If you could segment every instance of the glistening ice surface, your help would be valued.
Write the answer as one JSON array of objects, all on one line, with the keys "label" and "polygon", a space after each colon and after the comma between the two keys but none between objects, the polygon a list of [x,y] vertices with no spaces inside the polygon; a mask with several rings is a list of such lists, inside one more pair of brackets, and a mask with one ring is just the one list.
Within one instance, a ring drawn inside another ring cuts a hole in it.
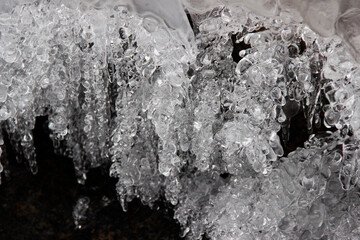
[{"label": "glistening ice surface", "polygon": [[[0,5],[0,120],[17,151],[26,159],[32,172],[38,172],[32,136],[36,116],[48,115],[52,138],[57,150],[73,159],[79,183],[85,183],[88,169],[103,166],[110,166],[108,174],[119,179],[116,187],[123,207],[134,198],[140,198],[143,203],[150,205],[161,198],[173,205],[176,219],[181,224],[187,239],[201,239],[203,235],[215,239],[360,239],[359,151],[360,123],[360,70],[358,65],[360,48],[360,3],[356,0],[242,0],[182,0],[149,0],[63,1],[59,0],[21,1],[1,0]],[[291,120],[300,113],[305,121],[303,132],[309,133],[309,139],[289,154],[285,148],[291,140]],[[80,229],[89,205],[89,198],[78,199],[73,214],[76,223]],[[2,159],[0,170],[7,176],[7,159]]]}]

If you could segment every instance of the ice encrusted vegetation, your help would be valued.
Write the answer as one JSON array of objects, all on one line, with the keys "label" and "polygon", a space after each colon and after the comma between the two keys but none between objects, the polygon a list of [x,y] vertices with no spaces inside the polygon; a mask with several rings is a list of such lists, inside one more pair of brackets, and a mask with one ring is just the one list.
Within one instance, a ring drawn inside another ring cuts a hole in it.
[{"label": "ice encrusted vegetation", "polygon": [[[48,115],[52,141],[59,151],[73,159],[79,183],[84,184],[88,169],[109,164],[109,175],[119,179],[116,188],[122,205],[126,210],[126,202],[139,197],[144,204],[151,205],[161,197],[175,206],[175,218],[184,228],[184,236],[190,239],[201,239],[202,235],[215,239],[360,239],[359,153],[360,121],[360,70],[357,63],[360,49],[360,5],[359,1],[321,0],[222,0],[182,0],[147,0],[65,1],[60,0],[20,1],[2,0],[0,4],[0,119],[4,130],[19,154],[23,155],[33,173],[38,172],[32,136],[36,116]],[[304,145],[284,156],[284,149],[290,138],[291,119],[300,113],[304,115],[306,126],[303,130],[311,135]],[[74,210],[75,222],[80,223],[88,207],[89,199],[79,199]],[[7,159],[3,158],[0,170],[7,176]],[[317,131],[323,124],[330,131]]]}]

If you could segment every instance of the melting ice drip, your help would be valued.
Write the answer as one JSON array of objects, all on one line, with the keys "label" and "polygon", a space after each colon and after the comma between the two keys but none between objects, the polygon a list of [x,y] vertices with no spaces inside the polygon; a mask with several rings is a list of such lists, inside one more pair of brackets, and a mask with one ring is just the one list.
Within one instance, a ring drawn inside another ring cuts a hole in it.
[{"label": "melting ice drip", "polygon": [[[356,1],[317,0],[199,1],[184,0],[182,4],[186,7],[192,22],[191,28],[181,4],[177,1],[154,0],[114,1],[7,1],[0,2],[0,120],[13,145],[28,160],[31,171],[37,172],[32,133],[37,116],[48,115],[52,138],[57,149],[72,157],[80,183],[86,182],[86,172],[91,168],[111,164],[109,174],[119,179],[116,187],[125,211],[127,202],[136,197],[150,206],[162,196],[174,205],[176,218],[184,228],[184,234],[190,239],[200,239],[204,233],[212,239],[357,239],[360,234],[359,164],[360,108],[359,94],[360,76],[357,60],[360,47],[360,4]],[[322,122],[333,131],[311,136],[304,146],[283,157],[284,152],[277,134],[281,129],[284,143],[288,140],[290,121],[301,109],[308,124],[304,131],[314,131]],[[80,225],[89,206],[88,198],[79,200],[74,210],[74,218]],[[232,58],[233,42],[243,46],[235,63]],[[2,159],[6,175],[7,159]]]}]

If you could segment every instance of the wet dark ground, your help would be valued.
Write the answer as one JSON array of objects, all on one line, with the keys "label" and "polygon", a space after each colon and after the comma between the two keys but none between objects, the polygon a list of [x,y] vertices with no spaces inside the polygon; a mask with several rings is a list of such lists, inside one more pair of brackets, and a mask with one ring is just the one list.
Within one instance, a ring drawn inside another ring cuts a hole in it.
[{"label": "wet dark ground", "polygon": [[[128,212],[123,212],[116,196],[115,186],[116,180],[109,177],[98,168],[89,172],[86,186],[77,184],[72,160],[55,154],[46,125],[46,118],[38,118],[34,133],[34,138],[39,168],[38,174],[34,175],[29,172],[24,163],[17,163],[14,156],[7,150],[11,173],[10,178],[3,179],[0,189],[0,239],[8,240],[17,239],[35,240],[50,239],[94,239],[99,240],[103,239],[138,240],[155,239],[171,240],[180,239],[180,227],[173,219],[173,212],[169,207],[163,206],[158,210],[153,210],[135,200],[128,205]],[[87,215],[88,219],[82,229],[76,230],[72,215],[73,208],[78,198],[83,196],[90,197],[90,207]]]}]

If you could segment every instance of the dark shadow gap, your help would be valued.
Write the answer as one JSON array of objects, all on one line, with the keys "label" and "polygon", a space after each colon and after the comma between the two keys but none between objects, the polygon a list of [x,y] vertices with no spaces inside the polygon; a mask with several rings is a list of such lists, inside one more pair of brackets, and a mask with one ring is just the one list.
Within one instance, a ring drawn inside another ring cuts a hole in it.
[{"label": "dark shadow gap", "polygon": [[233,50],[231,55],[234,62],[238,63],[238,62],[243,58],[239,56],[240,51],[245,50],[251,48],[251,45],[243,43],[245,42],[243,41],[238,41],[237,39],[237,35],[240,33],[235,33],[237,34],[232,34],[231,37],[232,42],[233,46]]},{"label": "dark shadow gap", "polygon": [[[124,213],[117,199],[115,188],[116,179],[109,177],[107,172],[98,168],[90,170],[88,174],[88,180],[84,186],[78,185],[75,174],[72,159],[55,154],[51,139],[49,137],[48,121],[47,117],[38,117],[33,131],[39,169],[38,174],[34,175],[28,171],[24,171],[24,164],[17,163],[11,151],[7,151],[12,179],[5,181],[0,186],[0,239],[27,239],[41,240],[50,239],[132,239],[136,240],[159,239],[178,240],[181,232],[179,224],[173,219],[173,211],[169,208],[160,206],[160,210],[153,210],[141,204],[138,199],[128,204],[128,212]],[[78,198],[83,196],[90,197],[90,207],[87,215],[88,219],[83,229],[75,230],[72,212]]]}]

